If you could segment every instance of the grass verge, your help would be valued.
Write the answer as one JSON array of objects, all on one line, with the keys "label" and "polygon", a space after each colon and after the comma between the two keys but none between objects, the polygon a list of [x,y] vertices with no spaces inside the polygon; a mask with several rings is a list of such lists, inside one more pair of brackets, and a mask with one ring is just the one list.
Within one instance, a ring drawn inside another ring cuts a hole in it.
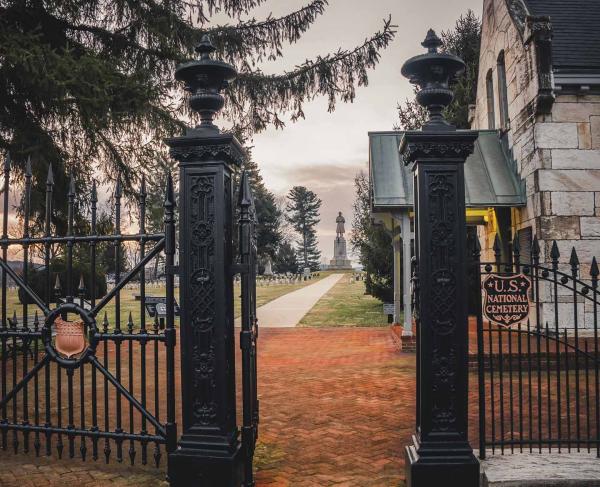
[{"label": "grass verge", "polygon": [[383,307],[381,302],[377,299],[365,294],[364,281],[355,281],[350,274],[345,274],[335,286],[326,293],[301,321],[299,326],[310,327],[327,327],[360,326],[364,327],[375,326],[387,326],[387,316],[383,314]]}]

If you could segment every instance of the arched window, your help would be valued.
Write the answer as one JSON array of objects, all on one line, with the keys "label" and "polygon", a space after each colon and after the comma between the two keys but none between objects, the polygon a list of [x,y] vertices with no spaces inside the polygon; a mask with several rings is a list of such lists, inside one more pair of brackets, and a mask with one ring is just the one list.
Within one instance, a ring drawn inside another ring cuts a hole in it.
[{"label": "arched window", "polygon": [[487,104],[488,124],[488,129],[495,129],[495,111],[494,90],[493,85],[492,70],[490,69],[487,74],[486,79]]},{"label": "arched window", "polygon": [[500,112],[500,124],[503,129],[509,129],[508,98],[506,72],[504,51],[501,51],[499,55],[497,63],[498,73],[498,88]]}]

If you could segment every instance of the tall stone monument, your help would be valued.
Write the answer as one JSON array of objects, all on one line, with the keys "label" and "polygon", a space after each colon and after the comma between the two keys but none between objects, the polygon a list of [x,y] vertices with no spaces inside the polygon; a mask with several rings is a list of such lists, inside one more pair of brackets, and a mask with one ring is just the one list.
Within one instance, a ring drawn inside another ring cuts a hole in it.
[{"label": "tall stone monument", "polygon": [[339,270],[346,269],[352,269],[351,262],[347,256],[347,252],[346,241],[344,236],[345,230],[345,219],[340,211],[336,220],[336,237],[334,243],[334,257],[330,262],[329,269]]}]

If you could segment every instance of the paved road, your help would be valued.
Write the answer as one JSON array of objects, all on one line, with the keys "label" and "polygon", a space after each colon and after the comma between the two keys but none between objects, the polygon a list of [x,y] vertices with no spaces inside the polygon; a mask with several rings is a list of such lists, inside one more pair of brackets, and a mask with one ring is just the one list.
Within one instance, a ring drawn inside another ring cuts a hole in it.
[{"label": "paved road", "polygon": [[256,310],[260,328],[284,328],[295,327],[300,321],[312,308],[327,291],[328,291],[342,278],[343,274],[332,274],[326,278],[280,297],[264,305]]}]

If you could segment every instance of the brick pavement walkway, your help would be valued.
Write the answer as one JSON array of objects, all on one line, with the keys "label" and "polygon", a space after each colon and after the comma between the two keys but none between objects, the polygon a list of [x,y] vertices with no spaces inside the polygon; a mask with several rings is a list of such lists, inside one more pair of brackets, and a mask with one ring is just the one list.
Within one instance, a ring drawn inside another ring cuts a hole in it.
[{"label": "brick pavement walkway", "polygon": [[[414,355],[397,353],[389,329],[384,328],[323,329],[262,329],[260,338],[259,379],[261,406],[261,429],[256,464],[258,486],[380,486],[385,487],[402,485],[403,471],[403,446],[409,442],[414,422]],[[0,452],[0,485],[8,487],[83,485],[103,486],[164,485],[164,471],[150,468],[133,468],[114,463],[107,466],[101,463],[48,459]]]}]

